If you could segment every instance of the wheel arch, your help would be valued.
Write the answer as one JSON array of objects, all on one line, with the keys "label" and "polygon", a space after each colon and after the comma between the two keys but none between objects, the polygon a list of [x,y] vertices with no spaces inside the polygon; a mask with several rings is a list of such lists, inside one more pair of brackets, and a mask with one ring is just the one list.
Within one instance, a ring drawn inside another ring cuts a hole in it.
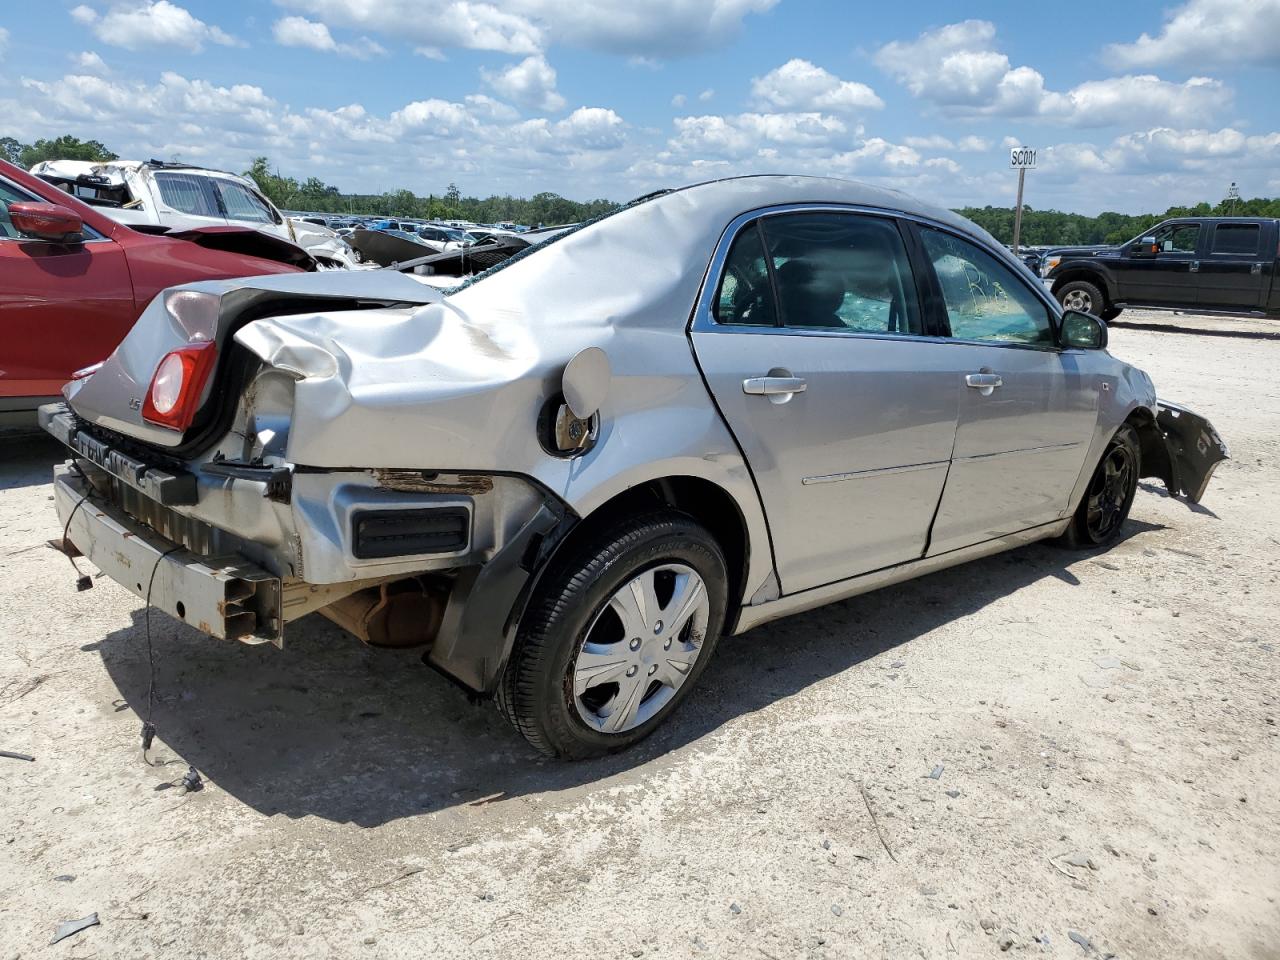
[{"label": "wheel arch", "polygon": [[1051,291],[1056,298],[1060,289],[1070,282],[1081,281],[1090,283],[1100,288],[1109,305],[1114,301],[1114,285],[1109,276],[1103,271],[1091,266],[1078,266],[1068,268],[1054,277]]},{"label": "wheel arch", "polygon": [[1163,432],[1158,424],[1155,414],[1146,406],[1135,406],[1125,418],[1124,423],[1133,427],[1139,437],[1139,475],[1143,478],[1160,478],[1171,492],[1175,489],[1174,484],[1175,480],[1173,466]]},{"label": "wheel arch", "polygon": [[[753,542],[747,518],[737,500],[724,487],[705,477],[677,474],[656,477],[631,486],[606,499],[579,520],[547,561],[548,567],[576,545],[588,539],[619,520],[641,511],[666,508],[686,513],[707,529],[724,553],[729,580],[729,600],[725,621],[725,634],[732,633],[749,584]],[[766,543],[764,547],[766,558],[769,554]]]}]

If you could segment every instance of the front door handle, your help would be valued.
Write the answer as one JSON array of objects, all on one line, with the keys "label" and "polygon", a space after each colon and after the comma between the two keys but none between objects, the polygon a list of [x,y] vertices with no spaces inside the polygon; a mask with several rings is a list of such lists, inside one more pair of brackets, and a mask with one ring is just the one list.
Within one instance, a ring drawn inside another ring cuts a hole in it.
[{"label": "front door handle", "polygon": [[1251,275],[1260,275],[1262,270],[1262,262],[1255,262],[1251,268]]},{"label": "front door handle", "polygon": [[1190,262],[1189,272],[1194,273],[1198,273],[1200,268],[1200,263],[1197,259]]},{"label": "front door handle", "polygon": [[965,380],[967,386],[971,388],[982,389],[988,391],[1003,385],[1002,379],[1000,375],[991,373],[977,373],[966,375]]},{"label": "front door handle", "polygon": [[788,396],[808,390],[805,379],[794,377],[767,376],[763,377],[744,379],[742,386],[743,392],[748,395],[779,396]]}]

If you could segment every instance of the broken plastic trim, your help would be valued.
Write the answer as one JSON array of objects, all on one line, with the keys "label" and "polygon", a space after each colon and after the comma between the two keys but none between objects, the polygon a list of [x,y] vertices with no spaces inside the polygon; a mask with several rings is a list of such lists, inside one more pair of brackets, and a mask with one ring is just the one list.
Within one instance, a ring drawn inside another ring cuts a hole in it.
[{"label": "broken plastic trim", "polygon": [[1179,405],[1160,401],[1157,406],[1157,424],[1163,436],[1168,456],[1168,474],[1163,478],[1171,494],[1184,496],[1192,503],[1199,503],[1218,464],[1230,457],[1227,446],[1206,419]]}]

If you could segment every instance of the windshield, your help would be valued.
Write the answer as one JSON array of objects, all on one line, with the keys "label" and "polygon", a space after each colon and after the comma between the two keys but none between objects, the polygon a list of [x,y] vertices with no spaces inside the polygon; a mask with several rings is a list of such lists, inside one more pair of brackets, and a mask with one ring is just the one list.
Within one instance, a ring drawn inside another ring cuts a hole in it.
[{"label": "windshield", "polygon": [[228,219],[254,222],[269,223],[276,221],[271,211],[264,201],[246,187],[233,181],[213,179],[226,210]]}]

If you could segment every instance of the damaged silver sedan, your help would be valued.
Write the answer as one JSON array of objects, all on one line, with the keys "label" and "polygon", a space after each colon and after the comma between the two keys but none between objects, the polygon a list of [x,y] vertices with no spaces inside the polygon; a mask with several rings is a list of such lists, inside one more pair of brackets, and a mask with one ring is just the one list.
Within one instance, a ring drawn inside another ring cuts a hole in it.
[{"label": "damaged silver sedan", "polygon": [[661,193],[531,245],[438,254],[386,270],[198,283],[159,296],[100,370],[67,386],[65,403],[42,408],[42,423],[72,451],[56,472],[56,507],[74,548],[139,597],[213,637],[283,644],[287,624],[318,610],[370,644],[424,648],[427,663],[497,707],[535,747],[563,758],[622,749],[647,735],[689,695],[721,635],[1046,537],[1089,548],[1116,541],[1142,477],[1159,477],[1172,493],[1198,501],[1226,448],[1202,417],[1158,399],[1148,376],[1106,353],[1107,329],[1096,317],[1066,311],[991,237],[954,213],[848,181],[783,176],[730,179]]}]

